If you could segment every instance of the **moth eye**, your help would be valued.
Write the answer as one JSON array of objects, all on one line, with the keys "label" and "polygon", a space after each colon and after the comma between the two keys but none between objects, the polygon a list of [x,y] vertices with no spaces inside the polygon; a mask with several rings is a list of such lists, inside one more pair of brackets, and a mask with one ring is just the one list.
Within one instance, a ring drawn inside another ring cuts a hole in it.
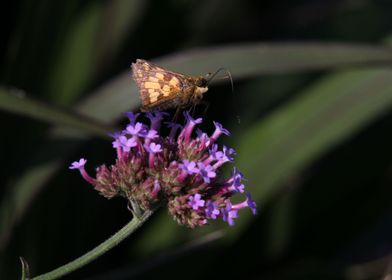
[{"label": "moth eye", "polygon": [[206,87],[207,85],[207,80],[203,78],[200,78],[196,80],[196,86],[201,87]]}]

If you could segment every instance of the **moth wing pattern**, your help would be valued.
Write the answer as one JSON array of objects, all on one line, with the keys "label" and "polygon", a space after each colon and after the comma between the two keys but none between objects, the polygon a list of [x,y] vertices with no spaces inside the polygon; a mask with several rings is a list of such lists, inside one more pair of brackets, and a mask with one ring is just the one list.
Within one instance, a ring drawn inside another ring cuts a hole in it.
[{"label": "moth wing pattern", "polygon": [[183,93],[183,89],[187,79],[187,76],[167,70],[144,60],[138,59],[132,65],[132,75],[139,89],[142,103],[142,110],[146,111],[154,109],[164,109],[174,107],[181,103],[181,98],[184,98]]}]

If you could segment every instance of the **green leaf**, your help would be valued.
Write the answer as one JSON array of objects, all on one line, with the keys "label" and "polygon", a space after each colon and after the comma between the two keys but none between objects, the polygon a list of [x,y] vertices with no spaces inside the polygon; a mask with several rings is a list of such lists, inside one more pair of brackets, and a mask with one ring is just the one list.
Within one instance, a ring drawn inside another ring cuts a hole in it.
[{"label": "green leaf", "polygon": [[81,12],[76,19],[73,20],[71,25],[65,34],[54,58],[54,63],[46,83],[46,90],[51,96],[51,100],[59,104],[68,104],[79,96],[88,86],[94,73],[95,61],[96,54],[95,49],[100,17],[103,10],[103,2],[97,2],[87,6],[86,9]]},{"label": "green leaf", "polygon": [[221,67],[228,68],[232,73],[234,80],[245,77],[247,78],[266,74],[297,73],[301,71],[317,70],[321,70],[353,65],[366,65],[375,63],[379,63],[383,64],[392,62],[392,51],[390,47],[337,43],[256,43],[227,45],[219,47],[203,48],[180,53],[175,56],[154,60],[158,63],[173,70],[177,70],[186,73],[198,75],[202,73],[212,72]]},{"label": "green leaf", "polygon": [[97,53],[98,65],[105,65],[110,64],[123,43],[138,25],[137,24],[144,15],[144,13],[147,3],[146,1],[139,0],[135,1],[123,0],[113,0],[105,2],[105,8],[102,15],[102,20],[101,27],[98,33],[98,43],[95,47],[97,48]]},{"label": "green leaf", "polygon": [[[260,212],[262,213],[264,204],[281,190],[290,179],[295,180],[299,172],[333,147],[352,136],[388,111],[392,105],[392,69],[375,68],[371,69],[361,69],[331,74],[323,78],[305,91],[292,101],[278,109],[244,133],[236,148],[238,154],[237,165],[246,175],[248,188],[258,203]],[[232,232],[235,237],[251,222],[250,214],[240,218],[237,226]],[[283,241],[270,241],[278,243]]]},{"label": "green leaf", "polygon": [[114,129],[97,121],[72,112],[68,112],[53,105],[46,104],[42,102],[26,97],[25,93],[19,90],[0,88],[0,109],[7,111],[47,122],[57,126],[72,128],[76,130],[78,135],[85,134],[92,136],[97,136],[106,137],[108,132],[109,131],[113,131]]},{"label": "green leaf", "polygon": [[57,159],[57,160],[44,161],[35,165],[24,173],[20,174],[20,177],[12,187],[11,185],[10,191],[3,196],[0,210],[0,251],[5,247],[8,240],[11,236],[13,227],[21,220],[23,215],[33,199],[37,196],[42,187],[61,166],[63,161]]}]

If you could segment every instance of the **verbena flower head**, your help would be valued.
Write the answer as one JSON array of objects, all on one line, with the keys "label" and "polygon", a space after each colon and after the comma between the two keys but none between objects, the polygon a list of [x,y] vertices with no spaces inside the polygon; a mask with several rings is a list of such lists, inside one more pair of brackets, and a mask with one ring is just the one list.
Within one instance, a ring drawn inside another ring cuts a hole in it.
[{"label": "verbena flower head", "polygon": [[[89,176],[84,167],[87,161],[83,158],[71,164],[70,169],[78,169],[83,177],[103,196],[110,199],[116,196],[122,196],[143,210],[152,209],[161,204],[167,204],[170,213],[179,224],[188,226],[192,228],[207,224],[209,220],[223,219],[230,225],[234,225],[234,221],[238,216],[238,211],[243,208],[248,208],[256,215],[256,205],[248,192],[243,202],[235,204],[231,202],[232,195],[244,193],[243,176],[235,166],[230,177],[225,179],[220,177],[222,166],[226,163],[233,162],[234,150],[223,146],[221,150],[215,142],[223,134],[229,136],[229,132],[220,124],[214,121],[215,129],[210,135],[194,128],[202,122],[201,118],[194,119],[185,111],[185,126],[175,123],[162,121],[167,114],[159,111],[145,114],[149,121],[149,125],[137,121],[139,114],[127,113],[130,122],[123,131],[112,134],[114,147],[117,153],[117,158],[114,164],[109,167],[102,165],[96,169],[96,179]],[[163,135],[161,131],[161,125],[166,125],[169,132],[167,136]]]}]

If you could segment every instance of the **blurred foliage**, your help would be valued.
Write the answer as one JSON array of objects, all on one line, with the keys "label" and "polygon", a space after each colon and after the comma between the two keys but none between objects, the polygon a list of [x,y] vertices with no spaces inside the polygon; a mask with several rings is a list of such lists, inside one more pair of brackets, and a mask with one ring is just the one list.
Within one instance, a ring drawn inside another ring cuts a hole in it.
[{"label": "blurred foliage", "polygon": [[137,110],[139,103],[138,95],[129,71],[130,63],[138,57],[151,60],[175,71],[198,75],[223,67],[232,71],[235,87],[233,95],[227,78],[216,80],[205,97],[209,104],[208,111],[198,110],[205,118],[203,129],[210,132],[212,120],[218,120],[232,131],[232,137],[224,139],[237,151],[236,164],[248,179],[247,186],[257,200],[260,212],[256,217],[244,212],[233,229],[219,222],[201,229],[191,230],[177,226],[163,209],[133,236],[103,257],[64,279],[80,279],[183,278],[252,276],[264,279],[379,279],[389,273],[392,249],[392,132],[392,50],[390,46],[392,3],[386,0],[281,1],[168,0],[164,1],[121,0],[105,1],[40,1],[24,0],[4,3],[2,14],[4,21],[0,46],[0,113],[2,129],[0,193],[0,279],[17,279],[21,273],[19,255],[28,261],[33,276],[53,269],[79,256],[97,245],[128,222],[130,215],[122,199],[108,201],[97,195],[76,173],[66,170],[70,162],[83,156],[89,159],[90,166],[112,162],[115,156],[106,135],[120,125],[125,110]]}]

